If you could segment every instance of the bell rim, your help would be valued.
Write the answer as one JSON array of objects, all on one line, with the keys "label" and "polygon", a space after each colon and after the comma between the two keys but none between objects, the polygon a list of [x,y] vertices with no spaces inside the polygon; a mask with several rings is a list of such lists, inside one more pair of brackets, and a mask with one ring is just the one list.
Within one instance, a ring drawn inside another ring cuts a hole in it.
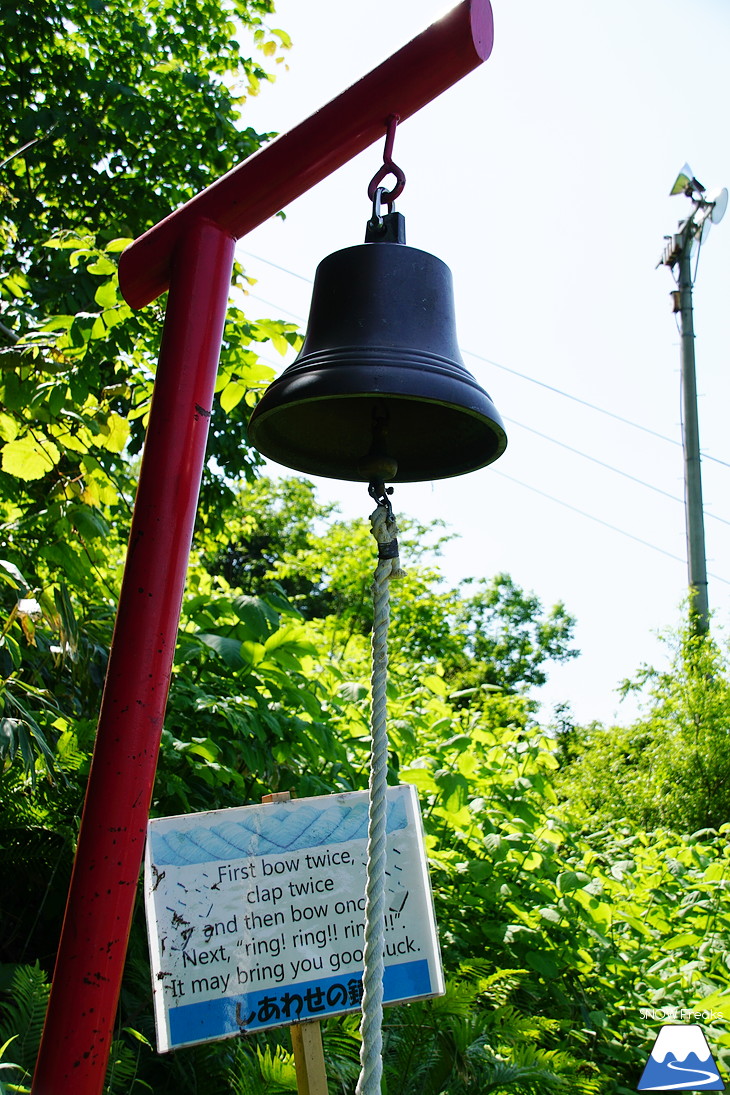
[{"label": "bell rim", "polygon": [[[417,402],[450,409],[470,417],[482,423],[496,443],[485,460],[475,463],[471,460],[444,473],[415,476],[411,474],[400,475],[400,471],[386,481],[398,484],[435,481],[459,476],[484,469],[500,458],[508,447],[508,437],[500,415],[487,395],[480,389],[490,404],[493,414],[486,414],[482,411],[467,407],[462,403],[455,403],[428,397],[374,392],[345,395],[339,394],[336,398],[350,400],[366,400],[380,394],[387,395],[388,399],[406,402]],[[277,413],[286,410],[286,404],[280,404],[262,412],[254,423],[254,416],[261,405],[259,402],[249,421],[249,440],[263,456],[303,474],[352,482],[368,482],[369,477],[363,474],[352,474],[342,467],[336,475],[315,468],[316,461],[294,457],[289,453],[286,461],[282,461],[270,447],[253,436],[261,429],[265,429],[267,421]],[[332,396],[310,396],[295,401],[297,406],[327,402]]]},{"label": "bell rim", "polygon": [[[478,393],[485,397],[494,414],[486,414],[482,411],[448,399],[373,389],[367,392],[340,392],[336,395],[325,393],[292,399],[291,404],[298,406],[335,400],[371,399],[386,395],[388,399],[422,403],[446,407],[467,414],[471,417],[482,419],[498,426],[505,440],[505,445],[501,452],[506,448],[507,434],[501,417],[488,394],[482,389],[478,388]],[[262,410],[263,397],[253,410],[249,420],[249,430],[255,419],[257,424],[264,421],[274,414],[286,409],[288,403],[280,403],[270,408]]]}]

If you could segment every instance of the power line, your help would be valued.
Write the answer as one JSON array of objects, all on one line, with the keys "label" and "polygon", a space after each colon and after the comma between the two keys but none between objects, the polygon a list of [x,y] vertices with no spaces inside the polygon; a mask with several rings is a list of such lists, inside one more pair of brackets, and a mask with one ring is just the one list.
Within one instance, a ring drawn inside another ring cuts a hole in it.
[{"label": "power line", "polygon": [[[505,416],[506,421],[566,450],[631,481],[684,506],[684,499],[670,493],[627,472],[564,443],[531,427]],[[705,516],[730,526],[730,521],[717,515],[705,511]]]},{"label": "power line", "polygon": [[[504,416],[505,421],[566,450],[571,453],[591,462],[683,506],[685,501],[680,497],[662,489],[609,463],[603,461],[521,422],[511,418]],[[280,305],[265,299],[253,293],[246,294],[271,308],[280,310]],[[730,527],[730,520],[724,518],[705,509],[705,516]],[[302,317],[288,310],[284,309],[290,317],[301,322]]]},{"label": "power line", "polygon": [[[681,442],[564,391],[462,347],[462,352],[475,359],[518,377],[620,422],[676,446],[681,447]],[[682,505],[683,499],[601,460],[515,420],[506,419],[508,422],[599,466]],[[677,556],[616,526],[610,524],[538,489],[515,479],[513,481],[544,497],[639,543],[680,562],[684,561]],[[247,252],[252,258],[309,284],[313,283],[311,279],[257,255]],[[247,294],[269,307],[280,309],[279,305],[253,294]],[[707,517],[729,526],[730,521],[718,515],[705,511]],[[704,458],[728,466],[725,462],[703,453]],[[302,317],[286,309],[284,310],[293,318],[302,322]],[[715,574],[713,578],[726,584],[730,583]],[[512,478],[501,472],[496,472],[506,478]]]},{"label": "power line", "polygon": [[[685,564],[686,560],[672,553],[621,528],[593,515],[542,490],[492,467],[492,472],[577,514],[657,552],[673,560]],[[542,433],[514,420],[505,420],[571,452],[595,463],[617,474],[622,475],[643,486],[682,504],[684,500],[650,484],[586,454]],[[708,575],[721,583],[730,585],[730,581],[713,573]],[[730,521],[713,514],[706,514],[721,522],[730,525]],[[276,368],[276,363],[262,357],[269,364]]]},{"label": "power line", "polygon": [[617,414],[606,409],[551,385],[469,350],[461,348],[463,353],[485,363],[536,385],[620,422],[671,444],[681,446],[680,442],[676,440]]},{"label": "power line", "polygon": [[247,291],[245,295],[247,299],[254,299],[279,312],[283,311],[292,319],[301,323],[305,322],[304,317],[286,308],[282,309],[281,305],[270,301],[254,293]]},{"label": "power line", "polygon": [[280,271],[288,274],[311,285],[312,283],[312,279],[282,266],[278,265],[270,260],[258,255],[254,254],[249,251],[244,250],[241,252],[256,260],[264,263]]},{"label": "power line", "polygon": [[[495,468],[492,473],[508,480],[586,518],[680,563],[685,564],[686,560],[619,527],[614,525],[554,496],[503,472]],[[730,585],[730,581],[712,573],[710,577],[724,584]]]},{"label": "power line", "polygon": [[[684,559],[662,548],[602,519],[597,517],[538,488],[530,485],[493,467],[492,473],[499,475],[543,497],[638,543],[681,563],[686,563]],[[683,500],[614,467],[605,463],[514,420],[506,419],[510,423],[526,430],[577,455],[581,456],[617,474],[622,475],[643,486],[683,505]],[[712,578],[730,586],[730,581],[712,573]],[[723,523],[730,525],[730,521],[712,514],[706,514]],[[267,358],[261,359],[276,368],[276,363]]]},{"label": "power line", "polygon": [[[530,382],[613,419],[657,438],[678,447],[682,444],[679,440],[669,437],[641,424],[634,422],[604,408],[520,372],[462,347],[462,353]],[[702,458],[730,468],[730,463],[704,452]]]},{"label": "power line", "polygon": [[[460,347],[461,352],[475,359],[579,404],[674,446],[681,447],[681,441],[649,428],[563,390],[467,349]],[[311,285],[312,279],[250,252],[243,251],[250,257]],[[702,452],[703,459],[717,463],[730,469],[730,463],[704,452]],[[255,294],[247,294],[270,307],[280,308],[280,306],[256,296]],[[302,321],[301,317],[285,309],[292,317]]]},{"label": "power line", "polygon": [[[571,453],[591,462],[681,505],[684,505],[684,501],[681,497],[672,494],[625,471],[558,440],[514,419],[504,416],[506,422],[533,434],[538,437],[562,448]],[[718,515],[705,511],[705,516],[724,524],[730,526],[730,521]],[[270,307],[278,308],[279,306],[253,294],[248,294]],[[276,363],[266,358],[261,359],[276,368]],[[293,313],[288,312],[293,318],[301,319]]]}]

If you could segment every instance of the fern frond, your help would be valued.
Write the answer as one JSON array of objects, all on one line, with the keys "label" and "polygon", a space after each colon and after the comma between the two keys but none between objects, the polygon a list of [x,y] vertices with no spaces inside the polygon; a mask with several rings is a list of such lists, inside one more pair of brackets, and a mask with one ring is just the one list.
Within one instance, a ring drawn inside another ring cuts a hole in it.
[{"label": "fern frond", "polygon": [[137,1074],[139,1069],[139,1051],[133,1051],[122,1039],[117,1039],[112,1042],[107,1070],[105,1085],[103,1089],[104,1095],[139,1095],[143,1091],[153,1091],[150,1085],[140,1079]]},{"label": "fern frond", "polygon": [[37,963],[33,966],[18,966],[15,970],[8,995],[10,998],[3,1002],[0,1018],[0,1039],[4,1042],[13,1035],[17,1035],[14,1045],[14,1055],[18,1064],[27,1071],[31,1071],[34,1065],[42,1032],[50,989],[44,972]]}]

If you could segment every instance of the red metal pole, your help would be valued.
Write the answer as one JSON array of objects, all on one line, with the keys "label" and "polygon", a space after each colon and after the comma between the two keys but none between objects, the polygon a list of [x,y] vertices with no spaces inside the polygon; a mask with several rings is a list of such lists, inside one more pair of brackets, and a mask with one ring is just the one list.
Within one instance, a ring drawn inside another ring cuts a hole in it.
[{"label": "red metal pole", "polygon": [[173,256],[166,319],[124,575],[84,812],[44,1033],[32,1089],[34,1095],[98,1095],[103,1085],[142,856],[205,452],[219,354],[231,280],[235,242],[228,232],[204,220],[187,225]]},{"label": "red metal pole", "polygon": [[395,113],[403,121],[490,57],[493,41],[493,21],[489,0],[464,0],[457,7],[320,110],[233,169],[134,242],[121,257],[119,274],[122,291],[129,305],[141,308],[167,289],[170,258],[175,242],[189,220],[204,216],[228,230],[238,240],[384,135],[389,117]]},{"label": "red metal pole", "polygon": [[119,270],[121,289],[131,306],[141,307],[169,288],[166,320],[122,588],[77,851],[43,1037],[32,1088],[33,1095],[99,1095],[103,1085],[143,849],[201,477],[236,240],[383,136],[390,114],[405,119],[485,60],[492,50],[493,30],[490,0],[467,0],[316,114],[224,176],[132,244],[122,256]]}]

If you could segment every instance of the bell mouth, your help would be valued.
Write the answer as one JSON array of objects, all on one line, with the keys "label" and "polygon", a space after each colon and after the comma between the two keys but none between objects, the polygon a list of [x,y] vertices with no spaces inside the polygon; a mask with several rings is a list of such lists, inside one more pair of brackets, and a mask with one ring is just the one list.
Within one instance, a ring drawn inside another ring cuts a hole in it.
[{"label": "bell mouth", "polygon": [[[354,394],[317,397],[311,396],[263,412],[249,427],[250,438],[263,455],[305,474],[366,483],[376,478],[395,483],[428,481],[460,475],[487,466],[503,454],[508,441],[501,420],[490,400],[491,416],[482,410],[411,395]],[[384,407],[387,415],[385,424],[374,430],[374,422],[382,421]]]}]

